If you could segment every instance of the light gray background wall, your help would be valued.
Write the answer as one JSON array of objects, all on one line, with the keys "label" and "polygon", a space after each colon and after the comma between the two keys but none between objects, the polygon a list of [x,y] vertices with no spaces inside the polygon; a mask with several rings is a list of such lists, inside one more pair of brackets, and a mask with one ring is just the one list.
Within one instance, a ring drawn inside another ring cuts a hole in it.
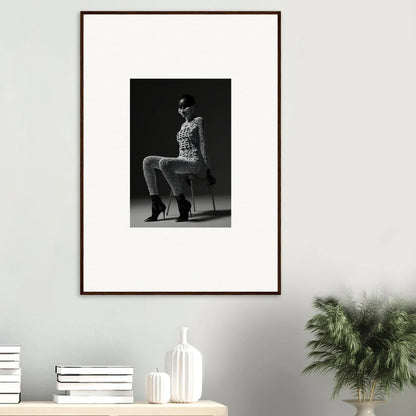
[{"label": "light gray background wall", "polygon": [[[205,361],[205,397],[228,404],[232,415],[353,415],[353,410],[339,400],[330,402],[331,377],[299,376],[306,363],[304,345],[308,338],[302,327],[311,313],[312,296],[383,286],[402,294],[416,294],[416,197],[415,193],[416,35],[416,7],[414,1],[331,0],[253,1],[114,1],[0,0],[0,94],[1,180],[0,343],[22,343],[23,399],[50,400],[54,387],[54,363],[119,363],[135,365],[135,399],[143,399],[144,374],[163,364],[165,352],[178,341],[178,326],[185,324],[191,327],[190,340],[202,351]],[[279,297],[143,297],[139,296],[81,297],[79,293],[79,10],[137,10],[276,9],[282,11],[283,117],[283,295]],[[378,410],[378,415],[414,415],[416,392],[409,391]]]}]

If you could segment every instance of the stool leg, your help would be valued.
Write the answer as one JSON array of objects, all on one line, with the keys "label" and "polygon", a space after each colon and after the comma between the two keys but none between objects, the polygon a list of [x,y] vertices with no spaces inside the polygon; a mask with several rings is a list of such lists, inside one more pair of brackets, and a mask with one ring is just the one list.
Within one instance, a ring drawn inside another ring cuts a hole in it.
[{"label": "stool leg", "polygon": [[195,200],[194,197],[193,182],[194,181],[190,180],[191,188],[192,201],[193,207],[194,212],[196,212]]},{"label": "stool leg", "polygon": [[169,215],[169,211],[171,203],[172,197],[172,192],[171,190],[169,197],[168,203],[166,211],[166,216],[168,216]]},{"label": "stool leg", "polygon": [[209,187],[209,188],[211,196],[212,202],[213,207],[214,215],[216,215],[216,208],[215,203],[214,196],[212,188],[212,186]]}]

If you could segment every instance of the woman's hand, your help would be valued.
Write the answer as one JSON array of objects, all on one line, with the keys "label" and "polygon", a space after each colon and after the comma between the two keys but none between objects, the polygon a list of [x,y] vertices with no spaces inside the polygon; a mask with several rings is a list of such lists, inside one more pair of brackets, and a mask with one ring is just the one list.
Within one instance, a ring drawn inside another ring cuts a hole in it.
[{"label": "woman's hand", "polygon": [[216,183],[216,179],[211,175],[210,169],[207,169],[206,172],[206,177],[210,185],[214,185]]}]

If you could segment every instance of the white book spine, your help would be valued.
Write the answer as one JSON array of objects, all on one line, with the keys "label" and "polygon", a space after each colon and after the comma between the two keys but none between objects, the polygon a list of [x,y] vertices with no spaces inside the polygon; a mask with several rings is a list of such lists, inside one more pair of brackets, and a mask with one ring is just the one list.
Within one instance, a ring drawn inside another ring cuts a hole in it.
[{"label": "white book spine", "polygon": [[131,403],[133,403],[133,397],[119,396],[76,396],[58,395],[54,394],[53,397],[55,403],[62,404],[66,404],[70,403],[75,404],[102,404],[100,403],[108,404]]},{"label": "white book spine", "polygon": [[17,345],[0,345],[0,353],[20,353],[21,351],[21,347]]},{"label": "white book spine", "polygon": [[0,404],[15,404],[20,403],[21,399],[21,397],[20,393],[15,394],[15,393],[11,394],[0,394]]},{"label": "white book spine", "polygon": [[20,393],[21,391],[21,384],[19,383],[12,383],[2,382],[4,383],[0,383],[0,393]]},{"label": "white book spine", "polygon": [[[21,381],[21,376],[19,375],[1,375],[0,373],[0,383],[5,382],[16,383],[16,382],[20,383]],[[1,383],[0,385],[1,387]]]},{"label": "white book spine", "polygon": [[0,361],[19,361],[20,359],[20,354],[18,353],[13,354],[5,353],[0,353]]},{"label": "white book spine", "polygon": [[84,366],[86,367],[78,366],[56,366],[54,371],[58,374],[69,375],[122,375],[133,375],[133,367],[112,366],[107,367],[93,366]]},{"label": "white book spine", "polygon": [[70,383],[79,382],[96,382],[101,383],[99,382],[116,383],[124,382],[133,383],[133,375],[63,375],[59,374],[56,379],[61,382],[72,382]]},{"label": "white book spine", "polygon": [[58,391],[71,390],[132,390],[132,383],[68,383],[56,382],[56,388]]},{"label": "white book spine", "polygon": [[21,370],[20,368],[16,369],[4,369],[0,368],[0,375],[21,375]]},{"label": "white book spine", "polygon": [[6,361],[0,361],[0,369],[19,369],[20,367],[20,362]]},{"label": "white book spine", "polygon": [[64,392],[68,395],[73,396],[129,396],[133,397],[133,390],[124,390],[126,391],[120,390],[80,390],[78,391],[68,391]]}]

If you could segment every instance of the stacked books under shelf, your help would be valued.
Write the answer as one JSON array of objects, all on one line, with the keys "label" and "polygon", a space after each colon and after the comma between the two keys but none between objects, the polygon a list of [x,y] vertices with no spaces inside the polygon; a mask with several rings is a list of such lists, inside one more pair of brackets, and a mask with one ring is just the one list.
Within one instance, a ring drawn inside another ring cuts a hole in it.
[{"label": "stacked books under shelf", "polygon": [[65,404],[71,403],[78,404],[85,404],[89,403],[94,404],[102,403],[109,404],[133,403],[133,368],[121,366],[56,366],[55,371],[57,375],[57,380],[56,387],[59,394],[54,394],[53,398],[56,403]]},{"label": "stacked books under shelf", "polygon": [[12,345],[0,345],[0,404],[16,404],[21,402],[21,379],[20,356],[20,346]]}]

